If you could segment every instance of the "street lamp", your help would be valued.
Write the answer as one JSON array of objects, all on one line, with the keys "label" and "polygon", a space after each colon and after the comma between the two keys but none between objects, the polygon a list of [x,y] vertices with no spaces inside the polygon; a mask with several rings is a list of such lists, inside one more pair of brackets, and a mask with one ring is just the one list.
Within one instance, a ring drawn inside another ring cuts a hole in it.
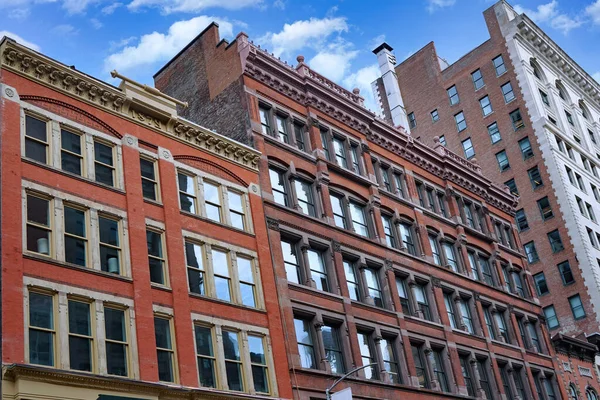
[{"label": "street lamp", "polygon": [[341,382],[347,377],[352,374],[362,369],[373,366],[377,365],[377,363],[373,363],[365,365],[353,369],[334,382],[331,386],[326,389],[326,400],[331,400],[331,397],[330,392],[335,386]]}]

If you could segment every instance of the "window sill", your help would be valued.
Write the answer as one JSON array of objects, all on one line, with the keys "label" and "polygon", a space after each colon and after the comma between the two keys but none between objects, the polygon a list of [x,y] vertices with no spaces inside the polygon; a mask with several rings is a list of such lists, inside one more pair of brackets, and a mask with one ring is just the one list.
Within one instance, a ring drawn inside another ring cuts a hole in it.
[{"label": "window sill", "polygon": [[57,173],[61,175],[81,181],[92,185],[124,195],[125,191],[122,189],[100,183],[87,178],[58,169],[46,164],[41,163],[37,161],[24,157],[22,157],[22,162],[37,166],[50,171]]},{"label": "window sill", "polygon": [[498,345],[504,347],[506,347],[517,350],[520,350],[521,348],[520,346],[504,342],[501,341],[496,339],[489,339],[491,340],[493,344]]},{"label": "window sill", "polygon": [[160,284],[153,282],[150,283],[151,287],[151,288],[167,292],[172,292],[172,290],[170,287]]},{"label": "window sill", "polygon": [[344,168],[333,162],[328,160],[325,160],[328,166],[328,168],[342,175],[351,179],[357,180],[366,185],[367,187],[373,185],[373,182],[367,178],[359,174],[345,168]]},{"label": "window sill", "polygon": [[397,313],[394,311],[384,308],[378,307],[374,305],[367,304],[363,302],[354,300],[351,300],[352,305],[356,307],[368,309],[366,310],[373,310],[379,312],[388,314],[395,317]]},{"label": "window sill", "polygon": [[163,204],[160,202],[144,198],[143,199],[145,203],[153,205],[159,207],[163,208]]},{"label": "window sill", "polygon": [[132,278],[121,275],[117,275],[106,271],[98,270],[69,263],[61,261],[45,256],[32,253],[23,253],[23,258],[30,259],[36,261],[43,262],[51,264],[58,266],[80,271],[92,273],[97,275],[105,277],[119,280],[124,281],[130,283],[132,282]]},{"label": "window sill", "polygon": [[299,149],[287,143],[281,141],[269,135],[265,134],[261,132],[260,134],[264,137],[265,141],[274,146],[284,149],[284,150],[292,152],[298,156],[306,159],[315,163],[317,158],[310,153]]},{"label": "window sill", "polygon": [[419,322],[439,328],[443,329],[444,325],[440,323],[411,315],[404,314],[404,319],[407,320],[411,320],[415,322]]},{"label": "window sill", "polygon": [[189,296],[196,299],[203,300],[234,307],[243,309],[244,310],[252,311],[262,313],[266,313],[266,310],[263,308],[259,308],[247,306],[242,304],[238,304],[233,302],[228,302],[220,299],[207,296],[191,292],[189,292]]},{"label": "window sill", "polygon": [[214,220],[206,218],[190,212],[185,211],[180,209],[180,214],[186,216],[205,222],[207,222],[215,225],[232,231],[238,233],[250,236],[251,237],[255,237],[255,234],[221,223],[215,222]]}]

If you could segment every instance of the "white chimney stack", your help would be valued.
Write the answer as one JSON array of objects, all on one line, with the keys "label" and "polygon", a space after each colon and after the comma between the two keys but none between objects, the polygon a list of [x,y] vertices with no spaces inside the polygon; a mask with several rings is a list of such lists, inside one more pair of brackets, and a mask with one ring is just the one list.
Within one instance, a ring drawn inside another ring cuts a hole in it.
[{"label": "white chimney stack", "polygon": [[396,63],[396,59],[392,52],[393,48],[385,42],[372,51],[376,54],[385,92],[389,106],[393,124],[396,126],[402,126],[409,134],[410,132],[406,111],[402,99],[396,75],[394,69]]}]

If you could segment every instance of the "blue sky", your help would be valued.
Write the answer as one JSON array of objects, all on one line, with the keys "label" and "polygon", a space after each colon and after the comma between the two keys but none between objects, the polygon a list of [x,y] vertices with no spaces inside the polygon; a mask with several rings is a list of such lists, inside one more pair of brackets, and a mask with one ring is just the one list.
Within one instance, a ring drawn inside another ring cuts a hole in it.
[{"label": "blue sky", "polygon": [[[89,74],[113,83],[108,72],[116,68],[120,73],[150,85],[155,72],[213,20],[220,24],[222,36],[231,40],[239,31],[245,31],[251,39],[294,65],[297,54],[302,54],[311,67],[348,88],[359,87],[369,106],[373,107],[369,84],[377,75],[376,58],[370,51],[384,39],[394,48],[398,60],[402,60],[431,41],[435,42],[439,55],[451,63],[489,37],[481,12],[493,4],[492,0],[207,0],[0,0],[0,13],[6,16],[0,26],[0,36],[7,34],[32,46],[47,55]],[[600,0],[513,0],[511,4],[524,11],[585,69],[600,81]]]}]

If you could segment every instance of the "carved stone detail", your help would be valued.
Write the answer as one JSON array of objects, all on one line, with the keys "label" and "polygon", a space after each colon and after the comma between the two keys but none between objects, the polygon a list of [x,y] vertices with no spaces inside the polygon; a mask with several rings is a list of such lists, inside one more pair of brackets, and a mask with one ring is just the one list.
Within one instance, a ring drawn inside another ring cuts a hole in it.
[{"label": "carved stone detail", "polygon": [[267,217],[267,225],[268,229],[276,231],[280,231],[279,221],[272,218]]}]

